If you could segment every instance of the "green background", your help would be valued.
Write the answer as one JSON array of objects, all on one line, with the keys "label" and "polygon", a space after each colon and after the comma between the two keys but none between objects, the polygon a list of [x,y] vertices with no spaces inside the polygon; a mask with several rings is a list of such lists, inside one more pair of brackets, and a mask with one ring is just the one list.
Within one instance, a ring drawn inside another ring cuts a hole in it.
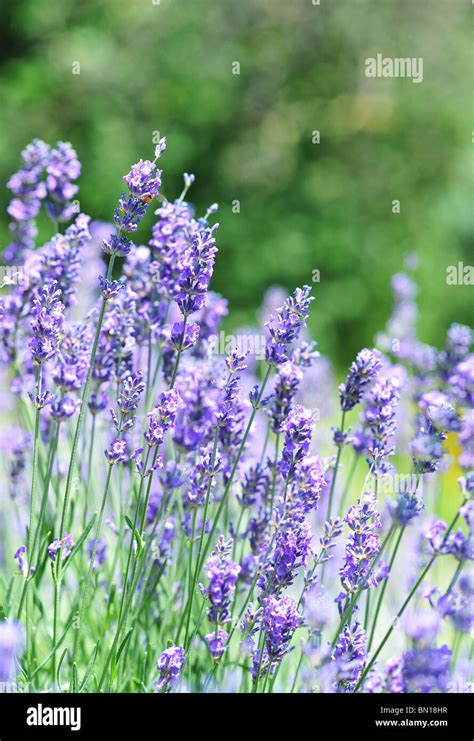
[{"label": "green background", "polygon": [[[253,321],[265,289],[275,283],[291,289],[312,280],[312,270],[320,270],[311,327],[321,349],[341,368],[384,324],[391,308],[390,275],[402,268],[405,254],[417,252],[421,338],[438,345],[451,321],[471,321],[470,286],[447,286],[446,267],[472,259],[472,5],[470,0],[373,0],[322,0],[319,6],[308,0],[154,0],[69,0],[2,3],[0,184],[2,244],[8,239],[6,180],[19,165],[19,151],[33,138],[70,140],[83,164],[79,196],[82,210],[96,218],[110,221],[121,185],[120,178],[138,158],[153,157],[155,131],[167,136],[163,192],[171,199],[180,192],[182,171],[195,172],[197,180],[189,196],[201,213],[214,200],[220,203],[219,255],[213,286],[230,300],[229,328]],[[406,79],[366,79],[365,59],[379,53],[394,57],[424,57],[424,79],[421,85]],[[151,213],[139,233],[145,242],[153,219]],[[401,200],[401,214],[392,214],[392,200]],[[52,227],[44,223],[41,236],[48,239]],[[80,62],[80,75],[72,75],[72,63]],[[311,141],[315,130],[320,131],[320,145]],[[233,213],[232,202],[239,200],[241,213]],[[232,74],[235,61],[240,63],[240,74]]]}]

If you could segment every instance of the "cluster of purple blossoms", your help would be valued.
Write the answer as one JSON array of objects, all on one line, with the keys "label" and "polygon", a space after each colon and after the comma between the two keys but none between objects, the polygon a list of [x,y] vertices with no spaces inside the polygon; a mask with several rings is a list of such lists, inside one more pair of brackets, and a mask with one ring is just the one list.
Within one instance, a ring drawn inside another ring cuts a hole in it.
[{"label": "cluster of purple blossoms", "polygon": [[364,413],[364,419],[367,425],[369,441],[367,448],[368,458],[368,463],[375,475],[382,475],[388,473],[392,467],[387,459],[394,454],[394,438],[396,430],[396,415],[398,404],[400,400],[400,388],[399,379],[395,376],[387,379],[377,381],[367,396],[366,407]]},{"label": "cluster of purple blossoms", "polygon": [[262,607],[262,629],[264,633],[264,641],[263,652],[257,649],[253,656],[252,673],[254,680],[268,673],[272,673],[287,653],[292,650],[290,644],[294,633],[301,624],[301,618],[297,610],[297,605],[292,598],[285,596],[278,597],[270,595],[263,600]]},{"label": "cluster of purple blossoms", "polygon": [[439,352],[437,360],[439,370],[442,379],[447,381],[457,365],[463,361],[468,355],[473,340],[473,336],[471,328],[467,326],[454,323],[448,329],[445,346],[443,350]]},{"label": "cluster of purple blossoms", "polygon": [[206,562],[205,573],[209,583],[207,587],[201,587],[202,593],[210,601],[210,607],[207,614],[209,621],[217,626],[226,624],[230,618],[229,609],[234,596],[236,583],[240,572],[240,566],[232,560],[230,554],[232,550],[233,540],[225,541],[223,536],[219,537],[215,550]]},{"label": "cluster of purple blossoms", "polygon": [[181,399],[180,393],[175,388],[161,393],[160,402],[147,416],[147,428],[144,435],[146,441],[149,447],[153,447],[159,445],[163,442],[165,432],[175,424],[177,414]]},{"label": "cluster of purple blossoms", "polygon": [[201,225],[196,234],[191,237],[190,245],[184,251],[180,259],[180,273],[178,281],[178,289],[174,298],[184,318],[197,311],[205,305],[208,286],[213,273],[215,258],[217,251],[214,235],[215,231],[218,227],[218,223],[211,228],[206,225]]},{"label": "cluster of purple blossoms", "polygon": [[52,561],[54,562],[59,551],[62,559],[64,560],[70,555],[74,544],[71,534],[65,533],[62,539],[56,538],[53,541],[48,547],[48,554]]},{"label": "cluster of purple blossoms", "polygon": [[22,626],[17,622],[7,622],[3,620],[0,623],[0,684],[9,682],[15,673],[15,661],[20,657],[24,640],[24,632]]},{"label": "cluster of purple blossoms", "polygon": [[275,377],[274,386],[272,394],[262,401],[265,410],[271,421],[271,428],[274,433],[278,433],[282,432],[284,424],[291,410],[294,398],[297,392],[303,376],[302,370],[289,360],[278,365],[278,371]]},{"label": "cluster of purple blossoms", "polygon": [[14,560],[18,560],[18,567],[21,574],[25,577],[28,575],[28,564],[26,558],[27,549],[25,545],[21,545],[15,552],[13,556]]},{"label": "cluster of purple blossoms", "polygon": [[472,407],[474,404],[474,352],[455,367],[454,371],[449,380],[449,384],[453,395],[461,404]]},{"label": "cluster of purple blossoms", "polygon": [[452,652],[446,645],[439,648],[415,648],[406,652],[402,657],[401,670],[401,678],[403,686],[403,692],[428,693],[433,692],[446,692],[449,679],[449,668]]},{"label": "cluster of purple blossoms", "polygon": [[367,658],[367,637],[365,632],[357,621],[351,626],[345,625],[339,637],[333,653],[333,659],[336,669],[336,681],[335,688],[336,692],[348,693],[354,690],[361,676],[366,664]]},{"label": "cluster of purple blossoms", "polygon": [[[103,246],[106,253],[112,255],[126,256],[130,251],[132,245],[130,240],[123,233],[136,231],[148,208],[150,202],[158,193],[161,182],[161,170],[157,170],[155,162],[147,160],[141,160],[133,166],[129,173],[123,177],[128,187],[129,194],[122,193],[114,213],[114,219],[117,229],[117,233],[111,236],[108,240],[104,240]],[[160,156],[167,146],[163,138],[156,149],[156,159]]]},{"label": "cluster of purple blossoms", "polygon": [[307,457],[310,449],[314,420],[311,411],[305,409],[301,406],[296,406],[289,414],[283,425],[284,437],[284,442],[281,459],[278,463],[278,469],[283,478],[288,482],[294,474],[298,465]]},{"label": "cluster of purple blossoms", "polygon": [[302,567],[306,566],[311,549],[312,532],[308,523],[295,521],[289,517],[284,524],[280,525],[276,533],[275,546],[273,551],[266,561],[263,567],[263,572],[258,581],[258,585],[263,592],[276,594],[293,583],[297,570]]},{"label": "cluster of purple blossoms", "polygon": [[61,293],[57,288],[55,281],[42,288],[37,298],[33,301],[32,312],[34,318],[30,325],[33,337],[29,344],[35,364],[41,365],[56,355],[63,331],[64,323],[64,305],[60,299]]},{"label": "cluster of purple blossoms", "polygon": [[168,692],[175,687],[179,680],[180,674],[185,661],[185,653],[184,648],[174,645],[163,651],[157,662],[157,668],[160,673],[159,679],[155,684],[155,689],[159,692]]},{"label": "cluster of purple blossoms", "polygon": [[345,591],[337,598],[340,603],[347,597],[354,594],[361,588],[377,587],[376,573],[372,569],[373,561],[380,549],[380,538],[374,531],[382,527],[375,497],[372,493],[366,493],[356,504],[350,508],[344,520],[351,530],[346,544],[344,562],[339,572],[342,585]]},{"label": "cluster of purple blossoms", "polygon": [[81,172],[81,166],[75,151],[70,143],[59,141],[54,149],[50,151],[46,166],[46,181],[47,195],[45,206],[48,214],[53,222],[61,223],[69,221],[76,211],[75,204],[71,203],[79,188],[72,181],[77,180]]},{"label": "cluster of purple blossoms", "polygon": [[357,355],[355,360],[352,364],[345,382],[339,386],[339,395],[341,408],[343,412],[347,412],[354,408],[360,401],[367,386],[377,375],[381,369],[381,354],[376,350],[363,349]]},{"label": "cluster of purple blossoms", "polygon": [[282,307],[278,308],[275,313],[265,325],[270,335],[266,342],[265,355],[268,364],[279,365],[289,359],[289,347],[298,339],[301,329],[306,326],[310,305],[314,298],[310,296],[311,289],[308,285],[295,290],[294,294],[286,299]]},{"label": "cluster of purple blossoms", "polygon": [[39,139],[36,139],[21,152],[23,167],[11,177],[7,184],[14,196],[7,209],[13,221],[10,225],[10,230],[13,235],[13,240],[6,248],[3,255],[7,264],[21,264],[25,253],[33,248],[37,232],[35,219],[39,212],[42,200],[46,197],[47,192],[43,177],[43,171],[49,155],[49,146]]},{"label": "cluster of purple blossoms", "polygon": [[400,488],[398,492],[395,500],[387,499],[387,507],[394,524],[398,526],[403,527],[409,524],[413,520],[422,512],[424,505],[421,495],[419,495],[416,488],[412,487],[409,484]]},{"label": "cluster of purple blossoms", "polygon": [[135,417],[133,413],[137,408],[142,394],[145,388],[145,384],[143,381],[143,373],[139,370],[124,380],[117,402],[117,406],[120,412],[119,417],[113,408],[111,411],[111,417],[116,436],[112,442],[110,448],[104,451],[107,460],[111,466],[127,460],[126,449],[127,451],[127,442],[125,437],[121,437],[131,431],[135,423]]}]

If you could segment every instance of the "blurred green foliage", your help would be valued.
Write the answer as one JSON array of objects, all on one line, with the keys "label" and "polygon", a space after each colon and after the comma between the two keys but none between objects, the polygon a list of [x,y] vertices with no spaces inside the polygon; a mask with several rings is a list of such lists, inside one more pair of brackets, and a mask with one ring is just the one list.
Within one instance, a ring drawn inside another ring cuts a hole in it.
[{"label": "blurred green foliage", "polygon": [[[472,158],[469,70],[473,60],[469,26],[472,7],[464,0],[379,0],[321,0],[319,7],[310,0],[135,0],[57,0],[51,4],[28,0],[2,3],[1,83],[2,133],[0,144],[1,184],[1,241],[8,240],[5,182],[19,164],[19,151],[33,138],[70,140],[83,164],[80,197],[82,211],[110,221],[124,172],[139,158],[152,156],[154,131],[168,137],[163,190],[170,199],[179,193],[183,170],[197,174],[190,198],[202,213],[214,200],[220,203],[219,255],[213,286],[230,300],[230,327],[253,320],[265,289],[275,282],[289,288],[311,282],[314,269],[321,271],[312,318],[314,337],[338,365],[346,365],[357,350],[368,343],[387,318],[391,307],[390,276],[403,266],[403,256],[411,251],[419,254],[420,334],[427,343],[441,343],[449,322],[471,320],[470,286],[446,286],[446,267],[472,258]],[[365,59],[378,53],[395,57],[424,57],[424,83],[415,85],[410,79],[366,79]],[[401,214],[392,214],[392,200],[401,200]],[[146,241],[152,215],[139,233]],[[72,75],[72,63],[80,62],[80,75]],[[313,131],[320,131],[320,144],[313,143]],[[233,62],[240,62],[240,74],[233,74]],[[240,214],[231,206],[240,202]]]}]

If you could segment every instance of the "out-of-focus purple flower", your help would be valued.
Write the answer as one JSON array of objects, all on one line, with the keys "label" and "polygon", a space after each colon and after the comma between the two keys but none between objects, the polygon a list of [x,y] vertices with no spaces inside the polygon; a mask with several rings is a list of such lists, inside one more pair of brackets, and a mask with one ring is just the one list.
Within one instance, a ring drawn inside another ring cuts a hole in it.
[{"label": "out-of-focus purple flower", "polygon": [[351,693],[355,688],[365,667],[367,656],[367,637],[365,632],[358,622],[354,622],[353,626],[345,625],[338,639],[333,655],[333,659],[337,668],[336,692],[343,693]]},{"label": "out-of-focus purple flower", "polygon": [[69,221],[75,213],[75,205],[71,202],[78,191],[78,186],[72,182],[80,176],[81,166],[76,153],[70,143],[59,141],[56,146],[49,154],[46,167],[46,175],[47,198],[45,205],[48,214],[52,221],[57,222]]},{"label": "out-of-focus purple flower", "polygon": [[452,392],[455,397],[461,403],[467,406],[472,406],[474,403],[474,353],[469,355],[466,359],[457,365],[452,376],[449,379],[449,385]]},{"label": "out-of-focus purple flower", "polygon": [[57,421],[63,421],[72,417],[80,406],[81,401],[67,396],[60,399],[56,399],[51,404],[51,416]]},{"label": "out-of-focus purple flower", "polygon": [[472,341],[472,331],[470,327],[454,323],[448,329],[445,348],[438,354],[438,365],[443,379],[447,380],[457,364],[463,360],[468,355]]},{"label": "out-of-focus purple flower", "polygon": [[442,692],[446,691],[449,678],[449,666],[451,658],[451,651],[446,645],[439,648],[415,648],[406,652],[403,656],[402,673],[402,679],[405,692],[424,693],[428,693],[433,691]]},{"label": "out-of-focus purple flower", "polygon": [[63,560],[67,558],[71,553],[72,549],[74,545],[72,537],[69,533],[65,533],[62,539],[55,538],[52,543],[48,547],[48,554],[52,561],[55,561],[59,551]]},{"label": "out-of-focus purple flower", "polygon": [[436,613],[428,609],[422,610],[412,610],[404,615],[402,621],[402,626],[404,631],[411,640],[415,643],[418,648],[431,646],[434,642],[440,629],[440,618]]},{"label": "out-of-focus purple flower", "polygon": [[170,341],[172,346],[175,350],[180,350],[184,351],[189,349],[195,345],[199,337],[200,331],[200,326],[196,323],[187,323],[185,326],[184,322],[175,322],[171,329]]},{"label": "out-of-focus purple flower", "polygon": [[325,522],[323,534],[320,538],[320,551],[318,555],[318,563],[323,563],[329,560],[332,556],[331,552],[336,546],[336,540],[341,534],[343,530],[343,526],[341,521],[339,518],[331,519]]},{"label": "out-of-focus purple flower", "polygon": [[275,313],[265,325],[270,335],[266,343],[265,356],[268,363],[278,365],[288,360],[289,346],[298,339],[301,329],[306,326],[310,305],[314,298],[310,296],[311,288],[306,285],[295,290],[294,294],[286,299],[282,307],[278,308]]},{"label": "out-of-focus purple flower", "polygon": [[18,565],[20,573],[25,577],[28,575],[28,565],[26,559],[26,553],[27,551],[26,546],[22,545],[15,552],[13,558],[18,561]]},{"label": "out-of-focus purple flower", "polygon": [[188,490],[185,495],[188,504],[193,507],[198,507],[203,506],[206,499],[208,487],[210,487],[209,492],[212,498],[216,482],[216,476],[222,468],[222,459],[218,454],[213,457],[211,447],[206,447],[192,470],[190,485]]},{"label": "out-of-focus purple flower", "polygon": [[183,648],[173,644],[169,649],[164,650],[157,662],[157,668],[160,673],[159,679],[154,686],[158,692],[168,692],[175,687],[178,682],[179,678],[185,659],[185,652]]},{"label": "out-of-focus purple flower", "polygon": [[22,626],[17,622],[12,622],[2,621],[0,624],[0,683],[5,683],[11,680],[15,672],[15,661],[21,652],[23,644],[24,634]]},{"label": "out-of-focus purple flower", "polygon": [[9,225],[14,239],[6,248],[3,256],[6,263],[18,265],[22,263],[25,252],[32,249],[37,235],[36,218],[40,209],[41,202],[46,196],[46,186],[42,179],[44,169],[49,153],[49,145],[36,138],[21,154],[24,163],[20,170],[13,175],[8,182],[7,186],[14,196],[7,210],[14,221]]},{"label": "out-of-focus purple flower", "polygon": [[436,471],[443,456],[443,442],[446,438],[446,434],[435,427],[428,417],[420,414],[417,419],[417,429],[415,437],[411,443],[412,458],[416,473],[420,474],[431,473]]},{"label": "out-of-focus purple flower", "polygon": [[410,485],[399,490],[395,500],[387,499],[387,507],[394,524],[402,527],[407,525],[420,514],[424,507],[422,497],[417,492],[416,488],[412,490]]},{"label": "out-of-focus purple flower", "polygon": [[269,485],[269,476],[258,462],[254,467],[252,467],[244,474],[244,478],[241,484],[241,493],[236,496],[242,507],[252,507],[257,500],[263,501]]},{"label": "out-of-focus purple flower", "polygon": [[443,432],[452,431],[458,432],[461,428],[459,417],[454,407],[450,404],[447,396],[443,393],[437,390],[433,390],[422,395],[419,404],[420,408],[425,415],[436,429]]},{"label": "out-of-focus purple flower", "polygon": [[[93,567],[94,569],[98,569],[105,561],[107,557],[107,542],[100,538],[97,541],[96,550]],[[88,551],[89,557],[92,557],[94,550],[95,541],[93,539],[88,542]]]},{"label": "out-of-focus purple flower", "polygon": [[461,431],[459,435],[459,442],[462,448],[462,451],[459,457],[459,465],[466,471],[474,471],[474,409],[468,409],[465,413],[462,419],[462,424]]},{"label": "out-of-focus purple flower", "polygon": [[339,386],[339,391],[340,403],[342,411],[347,412],[351,410],[360,400],[364,391],[369,383],[377,376],[381,369],[380,353],[376,350],[363,349],[357,355],[355,360],[351,366],[345,383]]}]

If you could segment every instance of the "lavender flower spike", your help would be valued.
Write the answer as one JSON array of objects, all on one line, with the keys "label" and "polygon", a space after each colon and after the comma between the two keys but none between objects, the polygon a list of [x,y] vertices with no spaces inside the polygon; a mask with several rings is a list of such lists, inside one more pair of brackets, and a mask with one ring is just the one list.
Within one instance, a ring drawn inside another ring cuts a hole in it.
[{"label": "lavender flower spike", "polygon": [[348,412],[359,402],[366,387],[375,377],[381,371],[381,357],[379,351],[375,350],[363,349],[358,354],[351,366],[345,383],[339,386],[339,393],[341,408],[343,412]]},{"label": "lavender flower spike", "polygon": [[185,652],[183,648],[175,645],[173,645],[163,652],[157,662],[157,668],[160,672],[159,680],[156,682],[155,687],[158,692],[168,692],[176,686],[185,660]]}]

